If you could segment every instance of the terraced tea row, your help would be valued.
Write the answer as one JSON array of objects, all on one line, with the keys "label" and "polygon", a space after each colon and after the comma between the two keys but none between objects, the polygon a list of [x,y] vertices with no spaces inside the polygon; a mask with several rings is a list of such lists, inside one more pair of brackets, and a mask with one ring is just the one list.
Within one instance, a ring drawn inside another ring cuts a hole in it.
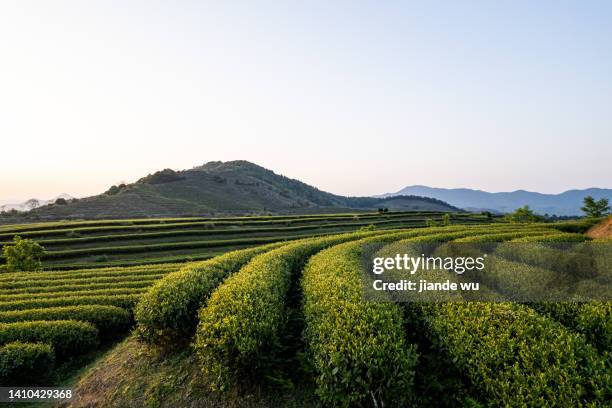
[{"label": "terraced tea row", "polygon": [[[384,214],[363,212],[359,213],[327,214],[315,215],[273,216],[255,216],[208,218],[196,218],[190,217],[178,218],[131,219],[80,221],[67,221],[9,225],[0,226],[0,237],[17,233],[26,236],[26,232],[52,233],[53,230],[62,233],[70,231],[76,231],[83,233],[99,231],[100,228],[115,232],[119,231],[110,228],[127,228],[127,230],[150,227],[163,229],[172,228],[180,224],[202,225],[213,224],[213,226],[247,226],[251,225],[258,226],[270,224],[282,225],[314,222],[314,223],[343,220],[358,220],[385,219],[408,216],[412,217],[429,218],[441,217],[444,213],[433,211],[409,211],[405,212],[393,212]],[[458,218],[477,218],[486,219],[487,216],[468,213],[457,213],[453,215]]]},{"label": "terraced tea row", "polygon": [[[147,299],[147,313],[159,316],[154,322],[138,319],[142,337],[159,345],[185,344],[190,341],[196,321],[193,311],[185,313],[184,306],[201,307],[194,345],[204,371],[221,388],[229,386],[237,378],[269,367],[287,329],[289,288],[307,259],[312,256],[303,277],[306,353],[311,356],[320,397],[328,404],[356,404],[374,400],[398,402],[411,400],[410,385],[418,369],[416,348],[408,342],[403,330],[404,309],[391,303],[366,303],[361,296],[360,249],[366,241],[394,241],[409,238],[409,242],[440,242],[452,240],[495,241],[532,237],[542,239],[560,235],[558,230],[542,225],[520,226],[500,225],[493,227],[453,227],[391,232],[378,231],[370,234],[372,238],[357,234],[299,241],[255,256],[237,272],[213,291],[220,279],[195,291],[184,283],[186,302],[180,302],[175,312],[165,313],[156,301],[167,286],[166,299],[180,294],[181,287],[171,285],[172,274],[156,287],[157,294]],[[497,404],[533,404],[545,397],[563,404],[601,403],[608,397],[605,361],[581,335],[524,306],[492,303],[486,306],[467,304],[423,304],[406,311],[416,327],[426,328],[429,340],[456,352],[448,356],[448,362],[470,374],[467,386],[477,399]],[[458,348],[463,340],[472,345],[483,344],[475,351],[482,359],[478,365]],[[496,334],[490,334],[481,317],[483,312],[500,321]],[[552,348],[558,350],[561,343],[568,345],[566,352],[558,351],[554,365],[541,354]],[[525,347],[518,355],[509,353],[506,360],[497,360],[495,343],[500,350]],[[550,385],[557,381],[568,381],[560,393]],[[172,325],[176,314],[182,315],[184,324]],[[532,373],[514,370],[516,366],[532,368]],[[454,331],[445,338],[438,326]],[[572,358],[584,364],[577,368],[568,363]],[[471,337],[466,337],[463,326],[467,327]],[[314,255],[326,246],[331,248]],[[166,308],[169,302],[158,302]],[[585,381],[589,372],[593,379]],[[502,370],[499,364],[510,365]]]},{"label": "terraced tea row", "polygon": [[19,380],[30,384],[45,380],[45,376],[51,374],[55,364],[61,364],[81,354],[94,350],[101,342],[114,339],[129,329],[133,323],[132,308],[144,291],[156,280],[181,268],[181,264],[61,272],[41,272],[4,274],[0,278],[0,384],[7,384]]},{"label": "terraced tea row", "polygon": [[[362,249],[365,243],[383,243],[381,253],[395,249],[390,245],[450,242],[501,242],[510,240],[567,241],[584,239],[581,235],[561,233],[555,224],[501,224],[489,225],[454,225],[447,227],[366,231],[301,239],[287,243],[275,243],[239,250],[177,270],[177,265],[141,267],[118,268],[71,272],[38,272],[29,278],[16,274],[0,277],[0,321],[1,357],[19,354],[27,364],[21,371],[35,377],[49,371],[49,360],[66,358],[63,349],[54,354],[60,328],[70,333],[68,338],[75,355],[92,349],[106,333],[125,331],[133,302],[139,339],[168,350],[192,346],[207,381],[219,389],[231,388],[236,381],[259,381],[273,374],[295,372],[303,354],[308,358],[306,374],[314,380],[319,397],[324,405],[398,405],[410,403],[428,405],[423,378],[443,384],[449,369],[464,374],[455,378],[461,393],[449,392],[448,400],[493,405],[539,405],[543,400],[551,405],[605,405],[611,396],[609,362],[605,356],[609,339],[601,328],[610,324],[609,303],[566,306],[554,313],[538,304],[526,305],[503,303],[412,303],[374,302],[364,300],[361,265]],[[535,266],[519,263],[526,271]],[[431,363],[434,358],[444,369]],[[36,335],[19,334],[29,330]]]},{"label": "terraced tea row", "polygon": [[[7,245],[16,234],[36,241],[45,247],[44,265],[48,268],[59,269],[73,269],[85,266],[124,266],[148,263],[178,262],[192,260],[203,260],[233,250],[274,242],[353,231],[365,227],[383,229],[417,227],[425,226],[427,219],[441,220],[443,213],[399,212],[382,214],[372,213],[290,217],[252,217],[217,219],[183,219],[53,223],[47,225],[4,227],[0,234],[0,245]],[[457,224],[491,222],[486,215],[457,213],[451,215],[451,222]]]}]

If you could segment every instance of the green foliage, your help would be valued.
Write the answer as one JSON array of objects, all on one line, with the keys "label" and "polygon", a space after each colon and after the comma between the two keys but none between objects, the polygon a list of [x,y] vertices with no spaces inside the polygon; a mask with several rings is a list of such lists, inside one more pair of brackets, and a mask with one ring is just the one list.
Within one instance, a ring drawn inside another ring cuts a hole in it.
[{"label": "green foliage", "polygon": [[451,224],[451,218],[449,213],[445,213],[443,216],[441,224],[443,226],[447,226]]},{"label": "green foliage", "polygon": [[253,257],[278,246],[278,243],[254,248],[231,252],[211,260],[187,266],[177,272],[168,275],[155,284],[141,299],[135,309],[135,317],[138,324],[137,330],[141,338],[149,342],[162,346],[169,347],[179,345],[190,340],[195,331],[197,323],[197,312],[217,286],[229,275],[239,269]]},{"label": "green foliage", "polygon": [[115,195],[126,189],[127,185],[122,183],[120,184],[111,186],[104,194],[109,195]]},{"label": "green foliage", "polygon": [[544,302],[531,305],[537,310],[552,317],[566,326],[571,328],[584,335],[588,341],[603,353],[607,353],[612,352],[612,303],[608,302],[591,302],[587,303],[569,302]]},{"label": "green foliage", "polygon": [[438,223],[434,220],[430,218],[427,218],[426,221],[426,226],[429,227],[433,227],[438,226]]},{"label": "green foliage", "polygon": [[111,305],[128,309],[132,309],[140,296],[141,295],[106,295],[90,296],[81,296],[58,298],[50,298],[48,299],[43,296],[39,298],[15,301],[3,302],[0,303],[0,311],[21,310],[64,306],[87,305]]},{"label": "green foliage", "polygon": [[486,217],[486,218],[490,220],[493,217],[491,212],[489,211],[483,211],[480,213]]},{"label": "green foliage", "polygon": [[525,236],[511,240],[514,242],[545,242],[549,243],[560,242],[583,242],[589,239],[582,234],[572,233],[566,233],[558,232],[560,233],[550,232],[545,235]]},{"label": "green foliage", "polygon": [[538,228],[514,230],[502,232],[490,233],[485,232],[477,235],[457,239],[456,242],[471,242],[473,243],[482,242],[486,243],[491,242],[500,242],[517,239],[524,239],[528,237],[533,237],[539,240],[544,237],[551,235],[556,235],[556,231],[545,227],[538,227]]},{"label": "green foliage", "polygon": [[14,236],[13,245],[8,245],[3,247],[3,255],[6,260],[6,268],[8,272],[21,271],[34,271],[42,269],[42,264],[41,259],[45,252],[44,248],[37,243],[29,239],[23,239],[18,236]]},{"label": "green foliage", "polygon": [[403,315],[401,307],[395,304],[364,301],[362,295],[362,283],[360,279],[360,242],[352,242],[325,250],[311,258],[304,272],[302,283],[304,295],[304,310],[306,325],[305,335],[309,354],[316,372],[314,377],[317,385],[317,393],[326,406],[365,406],[374,403],[383,406],[392,402],[397,405],[410,399],[417,356],[415,347],[406,343],[404,338]]},{"label": "green foliage", "polygon": [[521,305],[498,303],[454,303],[422,304],[412,303],[409,308],[412,313],[411,318],[422,321],[422,328],[437,348],[445,352],[448,360],[469,377],[470,381],[493,406],[580,406],[595,402],[602,404],[609,399],[610,372],[606,370],[604,361],[581,335],[572,333],[560,325]]},{"label": "green foliage", "polygon": [[212,377],[215,386],[226,388],[243,373],[256,373],[262,370],[271,356],[275,353],[280,334],[286,321],[285,302],[293,274],[298,272],[309,257],[323,248],[373,233],[355,233],[322,238],[298,241],[259,255],[253,259],[238,272],[227,279],[210,297],[207,304],[199,312],[200,323],[197,328],[194,347],[204,372]]},{"label": "green foliage", "polygon": [[91,350],[98,345],[98,331],[93,325],[89,323],[71,320],[59,320],[55,321],[37,321],[6,323],[0,323],[0,345],[17,341],[30,342],[39,342],[51,345],[58,359],[65,358]]},{"label": "green foliage", "polygon": [[517,223],[527,223],[540,222],[545,220],[544,217],[540,216],[536,214],[530,209],[528,205],[526,205],[517,209],[512,213],[509,214],[504,217],[507,221]]},{"label": "green foliage", "polygon": [[110,338],[120,333],[124,333],[130,326],[132,322],[131,315],[127,310],[114,306],[100,305],[80,305],[78,306],[68,306],[21,310],[0,312],[0,322],[5,323],[11,322],[30,321],[76,320],[92,323],[99,331],[101,338]]},{"label": "green foliage", "polygon": [[586,196],[583,201],[584,205],[581,209],[587,217],[591,218],[595,218],[602,217],[610,213],[610,208],[609,201],[607,198],[603,198],[596,200],[591,196]]},{"label": "green foliage", "polygon": [[19,341],[15,341],[0,346],[0,385],[6,386],[25,385],[31,385],[38,384],[49,376],[54,365],[55,359],[55,355],[51,346],[47,344],[39,343],[26,343]]},{"label": "green foliage", "polygon": [[185,179],[186,178],[182,174],[171,169],[165,169],[154,173],[140,179],[139,179],[137,183],[146,184],[160,184],[173,182]]}]

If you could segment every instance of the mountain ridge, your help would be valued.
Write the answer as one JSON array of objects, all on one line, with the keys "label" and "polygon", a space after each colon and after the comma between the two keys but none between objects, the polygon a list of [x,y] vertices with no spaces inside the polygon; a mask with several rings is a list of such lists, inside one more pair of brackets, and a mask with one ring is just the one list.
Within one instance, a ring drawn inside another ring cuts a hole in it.
[{"label": "mountain ridge", "polygon": [[463,188],[438,188],[421,185],[411,185],[403,188],[396,192],[379,195],[379,198],[410,194],[440,199],[452,205],[468,210],[488,210],[503,213],[509,212],[524,205],[529,205],[536,213],[563,216],[573,216],[582,215],[580,210],[583,198],[589,195],[596,199],[607,198],[612,201],[612,189],[607,189],[594,187],[586,189],[572,189],[556,194],[534,192],[520,189],[508,192],[489,192],[482,190]]},{"label": "mountain ridge", "polygon": [[436,199],[413,196],[398,196],[382,198],[368,197],[346,197],[326,192],[295,179],[280,175],[271,170],[244,160],[223,162],[215,161],[181,171],[166,169],[142,177],[135,183],[115,185],[101,194],[59,204],[53,204],[33,209],[20,215],[24,222],[36,220],[127,218],[205,216],[317,213],[359,211],[370,211],[383,207],[391,210],[414,211],[456,211],[460,209]]}]

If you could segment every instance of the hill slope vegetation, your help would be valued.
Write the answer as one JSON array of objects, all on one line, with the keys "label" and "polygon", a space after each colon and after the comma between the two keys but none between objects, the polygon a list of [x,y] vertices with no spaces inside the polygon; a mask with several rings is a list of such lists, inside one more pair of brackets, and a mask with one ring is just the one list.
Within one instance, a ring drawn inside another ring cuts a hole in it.
[{"label": "hill slope vegetation", "polygon": [[190,170],[178,171],[166,169],[144,177],[132,184],[113,186],[103,194],[68,202],[41,207],[16,217],[4,217],[4,223],[25,221],[65,219],[90,219],[195,216],[267,214],[342,212],[349,210],[370,210],[382,207],[392,210],[443,211],[457,211],[455,207],[436,199],[412,196],[383,198],[363,197],[345,197],[325,192],[299,181],[282,176],[262,167],[246,161],[210,162]]}]

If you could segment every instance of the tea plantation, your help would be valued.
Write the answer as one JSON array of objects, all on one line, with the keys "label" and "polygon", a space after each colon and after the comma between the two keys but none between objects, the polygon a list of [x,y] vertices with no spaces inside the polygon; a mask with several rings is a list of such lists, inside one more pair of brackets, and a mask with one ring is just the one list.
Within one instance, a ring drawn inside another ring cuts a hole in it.
[{"label": "tea plantation", "polygon": [[[365,301],[362,292],[361,258],[363,245],[370,242],[384,243],[383,252],[396,243],[540,241],[544,251],[548,241],[586,241],[581,223],[510,224],[466,214],[454,214],[450,226],[424,227],[426,218],[440,218],[441,214],[392,213],[324,216],[239,218],[210,220],[189,219],[80,222],[6,227],[0,234],[7,240],[15,233],[37,240],[50,250],[45,264],[70,268],[102,253],[110,258],[101,264],[208,258],[198,262],[146,264],[124,267],[0,274],[0,380],[4,384],[50,384],[57,380],[53,373],[76,356],[87,354],[133,330],[132,335],[103,357],[76,381],[74,406],[92,405],[135,406],[609,406],[612,396],[612,304],[604,302],[574,303],[446,302],[401,303]],[[521,261],[501,252],[498,261],[511,263],[515,271],[548,273],[535,256]],[[517,285],[518,290],[529,290],[529,285]],[[353,230],[372,224],[375,228]]]}]

